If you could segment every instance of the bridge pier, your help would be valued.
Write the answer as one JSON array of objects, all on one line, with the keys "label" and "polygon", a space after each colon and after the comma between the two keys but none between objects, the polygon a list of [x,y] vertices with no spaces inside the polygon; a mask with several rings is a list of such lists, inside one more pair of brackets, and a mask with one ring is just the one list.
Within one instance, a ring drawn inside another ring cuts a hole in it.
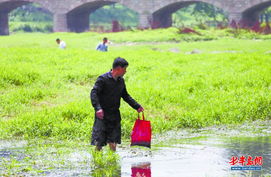
[{"label": "bridge pier", "polygon": [[139,18],[138,27],[144,29],[149,28],[151,27],[152,19],[152,15],[148,13],[139,13],[139,17],[138,15]]},{"label": "bridge pier", "polygon": [[9,24],[8,13],[6,12],[1,12],[0,15],[0,35],[9,35]]},{"label": "bridge pier", "polygon": [[[71,31],[76,32],[83,32],[89,30],[89,13],[93,12],[97,9],[109,4],[119,3],[139,13],[139,28],[166,28],[172,26],[172,14],[178,10],[191,4],[197,3],[199,1],[187,1],[173,0],[169,1],[161,0],[110,0],[66,0],[64,4],[60,1],[44,0],[0,0],[0,35],[9,35],[8,17],[8,13],[14,9],[28,3],[37,3],[54,14],[54,32],[67,32]],[[204,0],[202,1],[214,5],[219,8],[223,9],[229,13],[229,25],[234,21],[238,27],[242,27],[243,25],[252,26],[258,22],[259,14],[261,11],[271,6],[271,0],[238,0],[238,2],[234,2],[233,0],[218,1],[210,0]]]},{"label": "bridge pier", "polygon": [[54,14],[53,21],[54,19],[54,32],[69,32],[68,25],[68,23],[67,14]]},{"label": "bridge pier", "polygon": [[237,25],[242,21],[243,17],[241,12],[229,12],[228,20],[229,24],[229,26],[235,27],[232,25]]},{"label": "bridge pier", "polygon": [[232,23],[235,23],[235,27],[242,27],[240,28],[247,27],[251,27],[256,24],[259,23],[259,12],[257,12],[251,13],[253,12],[248,13],[244,13],[238,12],[240,13],[233,12],[235,13],[229,13],[229,25],[233,27],[234,27],[234,24]]},{"label": "bridge pier", "polygon": [[82,32],[89,31],[89,13],[87,12],[88,13],[72,14],[68,14],[68,27],[71,32],[75,32],[79,33]]}]

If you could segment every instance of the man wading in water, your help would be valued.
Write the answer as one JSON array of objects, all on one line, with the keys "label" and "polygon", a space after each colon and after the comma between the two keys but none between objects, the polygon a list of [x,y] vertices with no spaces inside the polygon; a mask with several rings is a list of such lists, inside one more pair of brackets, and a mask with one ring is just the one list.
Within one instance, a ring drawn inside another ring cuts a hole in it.
[{"label": "man wading in water", "polygon": [[119,109],[120,105],[120,99],[121,97],[133,108],[140,112],[144,111],[143,107],[139,104],[128,94],[123,77],[126,72],[126,68],[128,67],[128,62],[124,59],[119,57],[114,60],[112,70],[98,77],[98,78],[90,94],[91,101],[93,106],[95,110],[95,120],[92,131],[92,137],[91,144],[96,146],[96,150],[100,150],[108,143],[112,151],[116,151],[116,144],[121,144],[121,118]]}]

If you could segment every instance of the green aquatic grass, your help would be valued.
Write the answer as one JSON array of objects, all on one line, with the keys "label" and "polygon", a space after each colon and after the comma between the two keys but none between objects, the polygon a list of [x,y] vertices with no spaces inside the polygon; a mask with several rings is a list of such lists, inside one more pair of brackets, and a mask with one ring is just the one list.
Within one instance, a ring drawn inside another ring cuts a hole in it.
[{"label": "green aquatic grass", "polygon": [[103,176],[108,177],[113,176],[117,176],[121,175],[120,163],[120,159],[119,155],[114,152],[110,150],[104,151],[97,151],[93,149],[91,151],[92,159],[91,164],[92,172],[92,176],[96,177]]},{"label": "green aquatic grass", "polygon": [[[70,176],[76,173],[80,173],[80,175],[89,176],[97,176],[95,177],[104,176],[108,177],[115,176],[121,176],[120,156],[116,153],[108,149],[104,148],[104,150],[99,152],[94,150],[89,144],[78,141],[58,141],[44,140],[40,139],[32,139],[23,142],[19,140],[13,141],[8,141],[10,147],[2,152],[7,152],[7,155],[0,158],[0,176],[6,177],[13,176],[39,176],[50,175],[54,176],[58,175],[65,176]],[[5,141],[0,142],[6,145]]]},{"label": "green aquatic grass", "polygon": [[[146,118],[151,120],[154,133],[159,133],[174,129],[181,129],[187,127],[196,128],[222,124],[236,124],[249,121],[270,119],[271,115],[271,58],[269,41],[263,40],[228,38],[228,37],[210,41],[186,42],[175,43],[169,42],[163,42],[171,39],[171,35],[176,35],[172,28],[167,30],[143,31],[103,34],[91,33],[75,34],[69,33],[43,34],[19,34],[0,38],[4,42],[0,44],[0,138],[22,137],[27,138],[45,138],[52,137],[56,139],[77,139],[89,141],[94,112],[89,99],[89,93],[97,77],[110,69],[114,58],[120,56],[125,58],[131,63],[125,76],[127,88],[130,93],[138,102],[144,106]],[[134,121],[137,117],[137,113],[123,102],[121,106],[122,120],[122,134],[124,138],[129,138]],[[92,49],[104,34],[118,43],[112,44],[108,53],[101,53]],[[68,45],[67,50],[58,50],[54,40],[59,36],[64,38]],[[196,54],[186,53],[196,49],[201,51]],[[156,43],[150,43],[155,35],[158,39]],[[170,52],[171,48],[178,48],[179,52]],[[163,36],[157,36],[163,32]],[[126,41],[125,45],[120,43]]]}]

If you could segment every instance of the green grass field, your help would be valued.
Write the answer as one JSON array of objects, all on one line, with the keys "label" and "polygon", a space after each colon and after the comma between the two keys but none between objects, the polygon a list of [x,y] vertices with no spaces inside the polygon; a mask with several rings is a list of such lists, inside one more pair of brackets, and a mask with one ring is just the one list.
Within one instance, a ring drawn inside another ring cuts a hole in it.
[{"label": "green grass field", "polygon": [[[19,34],[0,37],[0,139],[17,137],[22,138],[41,138],[89,140],[93,121],[94,111],[89,100],[89,93],[97,77],[110,70],[114,58],[120,56],[126,58],[130,64],[125,78],[128,91],[138,102],[144,106],[146,119],[151,120],[154,133],[159,133],[174,129],[176,130],[187,127],[196,128],[222,124],[240,124],[247,121],[271,119],[271,35],[263,35],[242,31],[236,31],[228,29],[222,30],[199,31],[202,35],[178,34],[177,29],[172,28],[165,30],[135,31],[103,34],[93,33],[84,33],[80,34],[68,33],[41,34],[37,33]],[[121,107],[123,137],[128,138],[137,115],[136,111],[130,107],[123,101]],[[103,54],[94,50],[96,46],[105,35],[113,42],[109,47],[109,52]],[[67,50],[59,50],[54,40],[59,37],[67,43]]]}]

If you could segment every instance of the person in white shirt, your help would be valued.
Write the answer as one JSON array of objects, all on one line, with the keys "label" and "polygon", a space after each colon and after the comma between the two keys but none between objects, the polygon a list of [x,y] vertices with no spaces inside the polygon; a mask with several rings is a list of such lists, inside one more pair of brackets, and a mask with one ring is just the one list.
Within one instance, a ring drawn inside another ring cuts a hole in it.
[{"label": "person in white shirt", "polygon": [[66,47],[66,43],[58,38],[57,37],[56,41],[59,46],[60,49],[65,49]]}]

